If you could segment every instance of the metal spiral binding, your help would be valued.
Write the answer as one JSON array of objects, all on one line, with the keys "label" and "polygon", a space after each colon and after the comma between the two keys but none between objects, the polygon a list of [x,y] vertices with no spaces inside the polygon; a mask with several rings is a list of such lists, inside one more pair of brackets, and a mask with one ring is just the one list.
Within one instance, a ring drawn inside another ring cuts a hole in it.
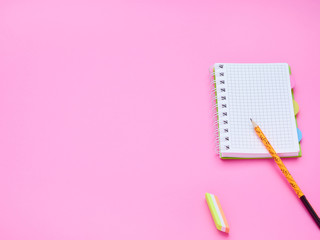
[{"label": "metal spiral binding", "polygon": [[[216,143],[215,148],[218,155],[222,150],[226,151],[230,149],[230,134],[229,129],[228,108],[227,87],[227,83],[225,73],[225,68],[224,64],[219,64],[216,68],[210,67],[209,71],[211,80],[212,90],[212,103],[214,123],[213,122],[214,130],[214,135],[215,135],[214,139]],[[218,107],[219,113],[217,110]]]}]

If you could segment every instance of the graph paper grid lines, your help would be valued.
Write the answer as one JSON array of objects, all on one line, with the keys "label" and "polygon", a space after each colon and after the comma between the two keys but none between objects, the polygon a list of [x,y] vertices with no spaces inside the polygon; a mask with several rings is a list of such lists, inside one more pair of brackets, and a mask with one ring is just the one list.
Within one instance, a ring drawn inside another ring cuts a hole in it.
[{"label": "graph paper grid lines", "polygon": [[228,99],[228,124],[230,139],[230,149],[221,149],[221,151],[263,153],[267,152],[265,148],[254,132],[250,120],[252,118],[257,122],[265,133],[271,143],[277,152],[294,152],[299,151],[298,141],[292,99],[288,64],[282,63],[277,64],[224,64],[225,68],[226,91],[226,95]]}]

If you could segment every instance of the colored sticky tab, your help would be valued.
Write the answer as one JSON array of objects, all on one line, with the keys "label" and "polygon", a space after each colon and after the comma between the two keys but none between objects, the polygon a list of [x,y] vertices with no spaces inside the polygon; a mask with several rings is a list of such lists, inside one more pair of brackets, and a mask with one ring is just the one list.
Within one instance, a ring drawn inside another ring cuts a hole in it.
[{"label": "colored sticky tab", "polygon": [[298,140],[300,142],[302,138],[302,133],[299,128],[297,128]]},{"label": "colored sticky tab", "polygon": [[215,223],[217,229],[223,232],[229,233],[229,231],[230,229],[223,211],[220,203],[217,197],[212,194],[208,193],[205,194],[206,200],[208,205],[212,216]]},{"label": "colored sticky tab", "polygon": [[294,115],[295,114],[296,116],[299,111],[299,106],[297,102],[293,99]]},{"label": "colored sticky tab", "polygon": [[291,76],[290,75],[290,80],[291,88],[293,89],[295,86],[295,81],[293,77]]}]

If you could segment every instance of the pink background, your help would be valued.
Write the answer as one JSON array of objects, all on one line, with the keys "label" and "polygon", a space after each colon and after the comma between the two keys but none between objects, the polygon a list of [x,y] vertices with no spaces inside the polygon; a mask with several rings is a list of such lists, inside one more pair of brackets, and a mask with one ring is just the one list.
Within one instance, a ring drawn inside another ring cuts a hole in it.
[{"label": "pink background", "polygon": [[[71,0],[47,1],[33,0],[29,1],[9,0],[0,3],[0,239],[8,240],[121,239],[313,239],[320,237],[320,232],[272,160],[220,160],[214,153],[213,130],[208,67],[215,62],[286,62],[290,64],[296,81],[295,96],[300,108],[298,123],[303,135],[302,158],[284,161],[315,209],[320,213],[320,168],[319,145],[316,137],[320,132],[319,120],[320,6],[319,1],[153,1],[81,1]],[[205,200],[205,192],[216,194],[220,199],[231,228],[229,236],[216,230]]]}]

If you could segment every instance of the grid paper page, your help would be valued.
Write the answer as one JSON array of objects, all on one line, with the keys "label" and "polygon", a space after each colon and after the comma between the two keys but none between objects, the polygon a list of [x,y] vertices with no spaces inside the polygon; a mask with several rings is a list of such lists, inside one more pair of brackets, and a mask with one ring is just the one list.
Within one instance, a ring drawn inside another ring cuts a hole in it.
[{"label": "grid paper page", "polygon": [[267,151],[256,135],[250,121],[250,117],[258,124],[278,153],[299,152],[298,140],[293,107],[288,64],[282,63],[276,64],[224,64],[224,78],[226,82],[226,95],[228,99],[228,124],[230,140],[230,149],[221,149],[221,151],[241,153],[267,153]]}]

